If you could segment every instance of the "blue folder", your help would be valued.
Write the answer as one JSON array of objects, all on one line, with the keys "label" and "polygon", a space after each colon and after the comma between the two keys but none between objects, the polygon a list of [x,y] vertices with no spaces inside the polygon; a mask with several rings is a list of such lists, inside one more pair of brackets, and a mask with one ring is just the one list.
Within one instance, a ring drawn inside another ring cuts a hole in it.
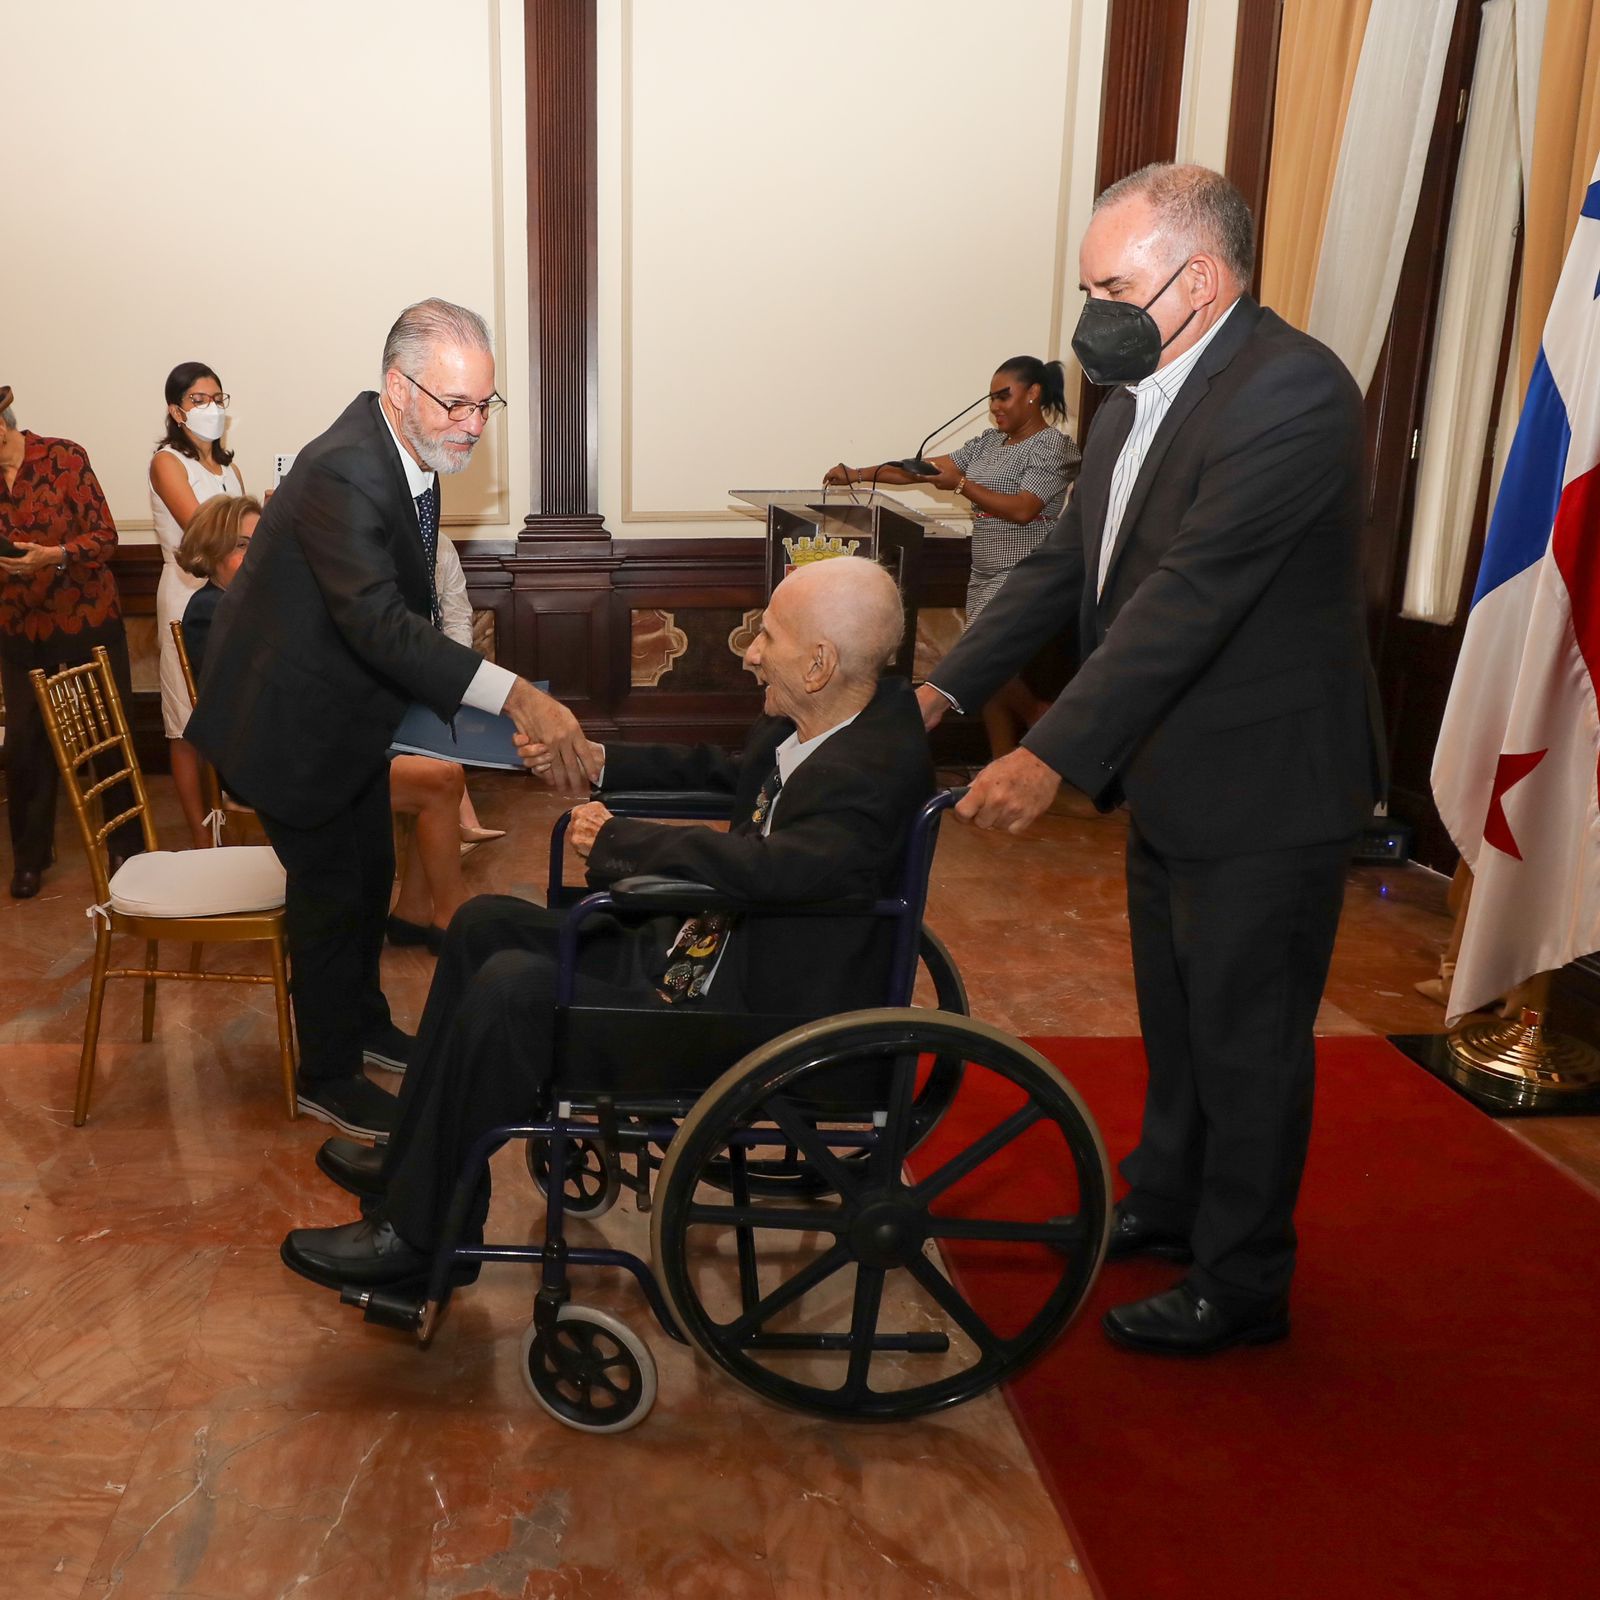
[{"label": "blue folder", "polygon": [[391,754],[413,754],[456,762],[465,766],[527,771],[512,741],[515,726],[509,717],[463,706],[448,723],[420,704],[411,705],[391,740]]}]

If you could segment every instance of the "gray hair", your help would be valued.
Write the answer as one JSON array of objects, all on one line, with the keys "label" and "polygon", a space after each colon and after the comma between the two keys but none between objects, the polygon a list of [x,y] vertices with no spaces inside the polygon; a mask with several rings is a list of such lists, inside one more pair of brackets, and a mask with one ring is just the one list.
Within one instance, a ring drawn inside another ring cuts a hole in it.
[{"label": "gray hair", "polygon": [[1240,191],[1222,174],[1200,165],[1159,162],[1147,165],[1107,187],[1095,201],[1094,212],[1141,195],[1153,208],[1165,233],[1191,253],[1202,249],[1216,256],[1241,284],[1248,285],[1253,274],[1255,259],[1255,227],[1250,210]]},{"label": "gray hair", "polygon": [[493,340],[488,324],[475,312],[437,297],[431,297],[406,308],[395,321],[385,340],[382,359],[382,373],[397,369],[408,376],[426,365],[433,351],[441,345],[456,346],[493,353]]},{"label": "gray hair", "polygon": [[0,419],[8,429],[16,431],[18,427],[13,407],[8,404],[0,413]]}]

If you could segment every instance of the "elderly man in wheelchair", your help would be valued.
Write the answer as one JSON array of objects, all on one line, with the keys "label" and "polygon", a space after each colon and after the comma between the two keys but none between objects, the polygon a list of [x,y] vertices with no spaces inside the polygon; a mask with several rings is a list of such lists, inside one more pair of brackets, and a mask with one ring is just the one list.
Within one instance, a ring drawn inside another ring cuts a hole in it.
[{"label": "elderly man in wheelchair", "polygon": [[[579,808],[568,832],[596,888],[646,873],[696,881],[746,903],[874,899],[898,864],[908,826],[934,788],[926,737],[908,683],[879,675],[900,641],[903,622],[898,594],[887,572],[863,558],[843,558],[802,567],[777,589],[745,661],[764,686],[764,711],[737,765],[708,747],[612,746],[601,756],[605,788],[732,792],[737,820],[729,832],[613,817],[600,801]],[[472,1142],[486,1128],[520,1121],[537,1107],[549,1076],[560,912],[507,897],[482,896],[465,905],[449,928],[403,1087],[397,1128],[384,1151],[332,1138],[319,1153],[319,1165],[334,1181],[372,1201],[367,1218],[342,1228],[294,1231],[284,1242],[283,1259],[294,1271],[330,1287],[383,1284],[418,1276],[434,1246],[452,1188]],[[580,942],[575,997],[584,1006],[682,1005],[821,1016],[882,1000],[889,953],[880,928],[862,917],[753,921],[748,929],[669,914],[606,922]],[[526,756],[537,774],[547,760],[536,746]],[[487,1181],[474,1220],[487,1210]]]},{"label": "elderly man in wheelchair", "polygon": [[[594,890],[574,911],[495,895],[474,898],[451,921],[406,1073],[395,1132],[378,1150],[335,1137],[317,1152],[321,1171],[362,1201],[362,1218],[340,1227],[291,1231],[280,1252],[290,1269],[366,1308],[369,1319],[421,1329],[425,1341],[452,1285],[473,1281],[482,1259],[543,1262],[543,1285],[523,1353],[533,1394],[563,1421],[598,1432],[632,1426],[654,1398],[653,1363],[625,1326],[597,1311],[602,1341],[573,1342],[565,1267],[585,1263],[632,1270],[669,1334],[691,1339],[742,1382],[788,1403],[854,1415],[906,1415],[976,1393],[1040,1350],[1076,1310],[1099,1264],[1108,1211],[1105,1155],[1080,1103],[1043,1059],[991,1029],[967,1022],[958,974],[920,923],[939,809],[925,734],[910,684],[881,674],[901,641],[904,617],[894,581],[873,561],[843,557],[802,566],[776,588],[745,662],[764,686],[764,709],[737,763],[709,748],[614,745],[596,754],[605,791],[655,791],[657,819],[675,814],[660,792],[723,797],[728,831],[615,814],[603,800],[579,806],[564,820]],[[1048,1284],[1036,1314],[1008,1337],[995,1334],[929,1262],[929,1243],[949,1231],[928,1216],[937,1196],[1039,1124],[1053,1128],[1075,1208],[1069,1216],[962,1220],[952,1236],[1045,1248]],[[580,1145],[610,1162],[629,1138],[638,1154],[641,1210],[651,1205],[646,1169],[660,1168],[670,1204],[656,1206],[653,1244],[664,1282],[635,1256],[564,1243],[562,1213],[584,1211]],[[885,1272],[903,1265],[953,1317],[977,1355],[961,1371],[877,1397],[866,1382],[873,1353],[947,1350],[943,1333],[879,1334],[878,1297]],[[997,1072],[1023,1099],[975,1148],[946,1151],[919,1199],[900,1174],[973,1063]],[[489,1202],[488,1154],[520,1133],[550,1208],[544,1247],[482,1247]],[[858,1302],[849,1336],[766,1332],[766,1322],[848,1258],[874,1290],[869,1316]],[[687,1272],[682,1234],[710,1218],[734,1229],[744,1312],[730,1336]],[[757,1228],[833,1232],[837,1257],[764,1298],[752,1242]],[[757,1351],[854,1350],[841,1391],[771,1372]],[[858,1010],[910,1002],[919,942],[943,1011]],[[702,1180],[731,1193],[734,1204],[713,1216],[701,1202]],[[764,1059],[774,1071],[747,1093],[742,1069]],[[733,1083],[734,1111],[700,1091]],[[575,1101],[590,1115],[588,1138],[569,1123]],[[541,746],[523,752],[536,775],[549,771]],[[806,1058],[791,1068],[781,1058],[786,1041]]]}]

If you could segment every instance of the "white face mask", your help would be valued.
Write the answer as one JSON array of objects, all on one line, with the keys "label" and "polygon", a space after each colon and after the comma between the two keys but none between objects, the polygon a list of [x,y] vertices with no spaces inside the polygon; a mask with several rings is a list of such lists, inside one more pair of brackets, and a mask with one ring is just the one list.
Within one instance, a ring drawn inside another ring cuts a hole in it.
[{"label": "white face mask", "polygon": [[195,407],[188,412],[184,420],[184,426],[198,438],[211,442],[221,439],[226,423],[226,414],[220,405],[214,402]]}]

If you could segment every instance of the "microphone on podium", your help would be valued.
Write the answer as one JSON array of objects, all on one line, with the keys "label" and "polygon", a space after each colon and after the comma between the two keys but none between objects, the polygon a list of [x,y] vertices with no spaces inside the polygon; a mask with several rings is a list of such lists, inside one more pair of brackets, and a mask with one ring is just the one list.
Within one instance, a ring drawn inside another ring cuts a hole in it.
[{"label": "microphone on podium", "polygon": [[979,405],[991,400],[991,393],[986,391],[983,395],[931,431],[919,446],[914,457],[885,463],[922,477],[935,476],[939,469],[923,458],[923,451],[932,440]]}]

